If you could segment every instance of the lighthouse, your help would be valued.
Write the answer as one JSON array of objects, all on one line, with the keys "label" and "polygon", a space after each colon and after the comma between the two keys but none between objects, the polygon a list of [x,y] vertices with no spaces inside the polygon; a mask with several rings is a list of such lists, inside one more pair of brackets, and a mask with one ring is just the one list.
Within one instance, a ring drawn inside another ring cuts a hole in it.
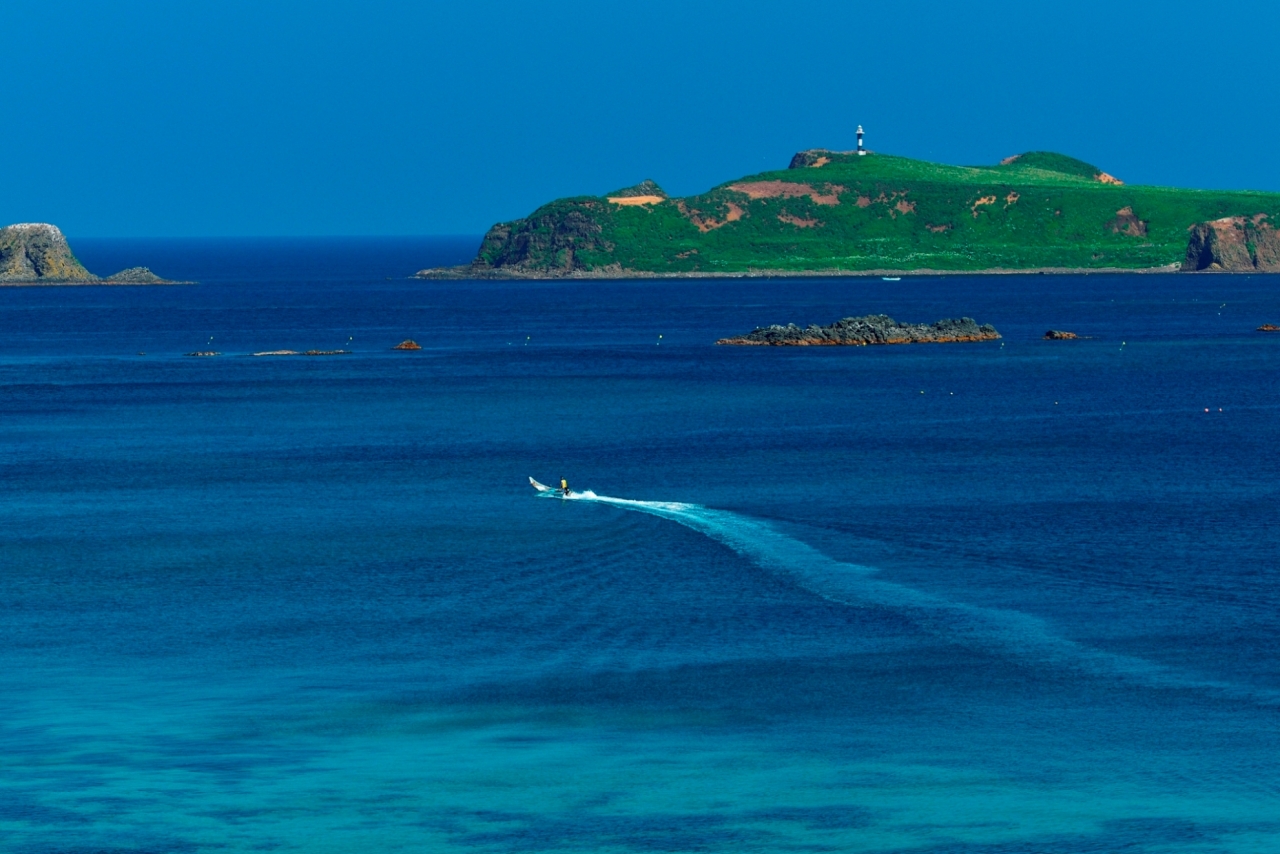
[{"label": "lighthouse", "polygon": [[858,156],[865,156],[867,152],[864,147],[864,132],[863,128],[860,124],[857,128],[857,152]]}]

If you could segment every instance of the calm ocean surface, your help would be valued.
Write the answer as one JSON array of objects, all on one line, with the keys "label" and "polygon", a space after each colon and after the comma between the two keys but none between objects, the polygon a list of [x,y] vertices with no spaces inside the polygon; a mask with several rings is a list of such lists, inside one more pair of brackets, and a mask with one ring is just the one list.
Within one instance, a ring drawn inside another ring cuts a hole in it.
[{"label": "calm ocean surface", "polygon": [[[475,239],[364,241],[74,241],[82,261],[97,273],[142,263],[197,287],[0,288],[0,849],[9,852],[923,852],[955,854],[1280,851],[1280,339],[1252,331],[1280,318],[1280,277],[1088,276],[525,283],[405,281],[415,268],[468,259]],[[1002,343],[876,348],[714,348],[713,340],[772,322],[818,323],[879,311],[910,322],[969,315],[1002,331]],[[601,500],[538,500],[526,477],[593,491]],[[347,357],[251,358],[254,351],[346,348]],[[1039,340],[1050,326],[1095,337],[1070,343]],[[422,352],[389,350],[411,337]]]}]

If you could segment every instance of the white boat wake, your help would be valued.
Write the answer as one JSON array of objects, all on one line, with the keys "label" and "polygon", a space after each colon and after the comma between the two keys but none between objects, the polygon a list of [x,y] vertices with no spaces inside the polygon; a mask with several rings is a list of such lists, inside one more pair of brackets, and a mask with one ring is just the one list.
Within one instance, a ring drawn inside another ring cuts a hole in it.
[{"label": "white boat wake", "polygon": [[690,503],[646,501],[598,495],[591,491],[563,491],[543,488],[538,497],[606,504],[671,520],[721,543],[760,567],[786,577],[803,588],[826,599],[851,606],[885,608],[903,616],[928,634],[949,642],[1035,664],[1078,670],[1097,676],[1118,677],[1155,687],[1207,689],[1270,704],[1280,703],[1280,692],[1252,689],[1235,684],[1180,675],[1169,667],[1139,658],[1099,650],[1059,635],[1046,620],[1018,611],[968,604],[876,577],[876,568],[834,560],[811,546],[784,533],[766,521]]}]

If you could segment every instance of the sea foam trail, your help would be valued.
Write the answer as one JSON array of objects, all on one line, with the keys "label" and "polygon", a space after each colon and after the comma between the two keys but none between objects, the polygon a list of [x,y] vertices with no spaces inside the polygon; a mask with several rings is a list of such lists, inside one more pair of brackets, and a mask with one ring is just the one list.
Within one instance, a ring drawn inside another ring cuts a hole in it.
[{"label": "sea foam trail", "polygon": [[824,598],[847,605],[882,607],[903,615],[927,633],[944,640],[1034,664],[1083,671],[1093,675],[1117,677],[1155,687],[1186,689],[1197,688],[1270,705],[1280,703],[1280,693],[1179,674],[1170,668],[1147,660],[1102,651],[1061,636],[1043,619],[1017,611],[979,606],[952,600],[900,584],[875,578],[875,568],[834,560],[809,545],[785,534],[765,521],[689,503],[636,500],[603,496],[584,490],[563,498],[601,503],[669,519],[725,545],[765,569],[786,576],[805,589]]}]

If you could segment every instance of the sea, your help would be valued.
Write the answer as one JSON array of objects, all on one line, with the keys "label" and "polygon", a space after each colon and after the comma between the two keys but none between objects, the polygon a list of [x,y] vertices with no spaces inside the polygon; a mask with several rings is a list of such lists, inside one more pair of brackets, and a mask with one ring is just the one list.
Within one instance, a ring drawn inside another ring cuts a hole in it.
[{"label": "sea", "polygon": [[[514,281],[412,280],[415,269],[467,261],[478,237],[400,239],[71,241],[83,263],[99,274],[144,263],[181,287],[0,287],[0,850],[17,854],[187,852],[918,852],[925,854],[1280,852],[1280,338],[1254,329],[1280,319],[1280,275],[1105,275]],[[821,324],[873,312],[916,323],[969,315],[1000,330],[999,342],[877,347],[716,347],[714,341],[773,323]],[[571,488],[569,498],[538,497],[528,478]],[[252,356],[280,349],[350,351],[330,356]],[[1043,341],[1049,328],[1077,332],[1079,341]]]}]

